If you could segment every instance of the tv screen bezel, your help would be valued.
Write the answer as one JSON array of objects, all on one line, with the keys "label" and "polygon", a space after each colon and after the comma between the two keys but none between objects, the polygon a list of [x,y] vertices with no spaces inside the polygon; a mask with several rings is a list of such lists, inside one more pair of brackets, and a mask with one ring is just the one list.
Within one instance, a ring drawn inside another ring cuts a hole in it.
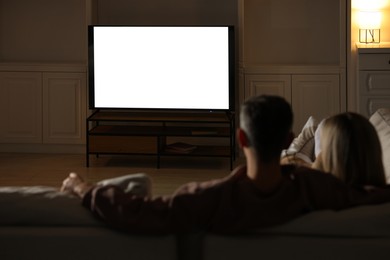
[{"label": "tv screen bezel", "polygon": [[[88,28],[88,87],[89,109],[123,110],[150,111],[185,111],[212,112],[235,111],[235,75],[236,71],[235,52],[235,31],[233,25],[89,25]],[[199,108],[194,109],[192,108],[153,108],[119,107],[99,107],[95,106],[95,81],[94,58],[94,28],[98,27],[224,27],[228,28],[228,53],[229,59],[228,63],[229,77],[229,108],[225,109]]]}]

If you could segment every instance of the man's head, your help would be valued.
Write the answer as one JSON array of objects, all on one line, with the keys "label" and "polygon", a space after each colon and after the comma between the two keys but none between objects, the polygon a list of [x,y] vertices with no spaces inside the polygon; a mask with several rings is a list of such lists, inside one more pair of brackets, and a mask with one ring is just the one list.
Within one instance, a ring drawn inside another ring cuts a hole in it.
[{"label": "man's head", "polygon": [[[291,132],[293,117],[291,108],[288,102],[281,97],[277,96],[261,95],[249,99],[242,105],[240,113],[240,128],[245,136],[239,136],[241,145],[244,146],[253,148],[259,156],[260,160],[265,162],[269,162],[276,159],[279,160],[282,149],[284,149],[292,137]],[[240,139],[245,138],[244,142]]]}]

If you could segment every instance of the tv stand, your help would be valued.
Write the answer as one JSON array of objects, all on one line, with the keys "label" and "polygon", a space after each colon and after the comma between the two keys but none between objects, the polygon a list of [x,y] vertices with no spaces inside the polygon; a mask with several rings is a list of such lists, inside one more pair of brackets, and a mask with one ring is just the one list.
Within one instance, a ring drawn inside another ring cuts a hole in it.
[{"label": "tv stand", "polygon": [[[156,167],[160,169],[160,162],[162,157],[169,156],[194,156],[217,157],[225,157],[230,159],[230,169],[232,169],[235,158],[235,117],[233,112],[216,112],[212,113],[190,112],[140,112],[97,110],[85,120],[87,124],[86,166],[89,167],[89,160],[90,155],[108,154],[112,155],[119,154],[156,156]],[[194,149],[188,150],[175,150],[169,149],[171,144],[167,139],[177,137],[183,139],[187,138],[196,139],[200,138],[219,139],[225,139],[226,144],[208,145],[200,145],[194,144]]]}]

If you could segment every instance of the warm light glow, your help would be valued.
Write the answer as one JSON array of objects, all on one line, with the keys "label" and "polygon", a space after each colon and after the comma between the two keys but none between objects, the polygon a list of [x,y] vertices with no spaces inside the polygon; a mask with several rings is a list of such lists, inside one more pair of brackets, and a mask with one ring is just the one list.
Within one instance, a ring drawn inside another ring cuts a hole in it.
[{"label": "warm light glow", "polygon": [[360,43],[380,43],[381,39],[381,31],[382,15],[381,10],[385,10],[390,4],[390,0],[351,0],[352,8],[354,9],[352,19],[353,24],[359,28],[358,33],[359,31],[358,38]]},{"label": "warm light glow", "polygon": [[384,8],[389,5],[390,0],[352,0],[352,8],[360,10],[378,10]]},{"label": "warm light glow", "polygon": [[359,29],[380,29],[381,25],[381,21],[382,15],[381,17],[381,12],[377,11],[359,11],[358,14],[358,19]]}]

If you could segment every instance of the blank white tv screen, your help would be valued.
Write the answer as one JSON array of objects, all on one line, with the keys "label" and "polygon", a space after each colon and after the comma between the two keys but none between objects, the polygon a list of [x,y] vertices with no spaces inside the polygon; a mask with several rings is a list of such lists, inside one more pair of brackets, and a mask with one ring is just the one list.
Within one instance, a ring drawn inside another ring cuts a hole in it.
[{"label": "blank white tv screen", "polygon": [[90,32],[93,42],[90,46],[93,57],[90,57],[90,80],[91,108],[123,108],[146,109],[184,109],[227,110],[231,109],[231,72],[232,53],[229,49],[229,26],[94,26]]}]

